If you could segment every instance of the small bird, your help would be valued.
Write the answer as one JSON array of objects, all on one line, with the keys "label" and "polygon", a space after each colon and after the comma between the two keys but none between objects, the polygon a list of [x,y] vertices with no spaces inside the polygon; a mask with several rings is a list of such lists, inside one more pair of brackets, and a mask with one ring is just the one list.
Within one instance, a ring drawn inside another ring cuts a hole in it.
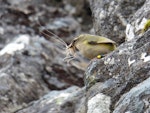
[{"label": "small bird", "polygon": [[116,43],[113,41],[107,38],[101,36],[86,34],[82,34],[78,36],[79,37],[74,38],[70,44],[67,48],[68,51],[69,49],[69,52],[67,52],[69,56],[74,56],[77,51],[86,58],[91,59],[96,58],[94,57],[101,58],[103,56],[104,56],[112,51],[116,49]]},{"label": "small bird", "polygon": [[46,29],[47,33],[43,32],[40,32],[44,35],[48,37],[51,37],[46,33],[53,34],[51,35],[55,36],[56,40],[58,40],[61,44],[65,46],[66,52],[66,58],[65,56],[64,61],[70,62],[72,59],[76,58],[76,53],[78,53],[78,52],[84,57],[90,60],[94,58],[101,58],[112,51],[116,49],[116,42],[112,41],[112,40],[105,37],[95,35],[87,34],[82,34],[72,40],[70,44],[68,45],[59,37],[50,31]]}]

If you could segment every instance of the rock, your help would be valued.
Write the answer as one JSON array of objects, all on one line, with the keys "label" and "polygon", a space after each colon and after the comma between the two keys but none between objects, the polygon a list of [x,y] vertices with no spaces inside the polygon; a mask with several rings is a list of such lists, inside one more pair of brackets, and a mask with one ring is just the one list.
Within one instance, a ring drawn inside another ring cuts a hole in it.
[{"label": "rock", "polygon": [[[142,34],[137,34],[136,35],[134,31],[134,38],[130,39],[130,41],[125,42],[118,47],[115,51],[109,54],[105,57],[99,60],[96,60],[92,61],[88,68],[86,69],[85,74],[85,84],[87,88],[87,104],[92,98],[96,98],[96,95],[103,94],[111,98],[111,100],[110,109],[108,106],[107,109],[108,111],[116,113],[133,112],[140,113],[149,112],[149,108],[150,104],[147,102],[147,98],[149,98],[148,83],[150,75],[150,55],[149,53],[150,43],[149,39],[150,35],[150,29],[147,30],[149,31],[147,31]],[[147,16],[150,9],[150,8],[146,6],[150,3],[150,1],[147,0],[143,6],[129,19],[131,21],[128,23],[136,23],[137,21],[138,20]],[[86,109],[98,109],[104,106],[102,105],[99,107],[89,107]],[[133,24],[132,28],[136,29],[137,25]],[[142,14],[143,10],[147,11],[143,13]],[[127,28],[125,29],[128,29],[128,25]],[[138,16],[136,15],[139,14]]]},{"label": "rock", "polygon": [[138,2],[133,0],[106,0],[89,0],[90,4],[94,19],[94,28],[97,35],[100,35],[111,39],[115,41],[119,44],[123,42],[124,42],[126,35],[125,37],[125,32],[126,26],[132,15],[144,4],[145,0],[139,0]]},{"label": "rock", "polygon": [[[41,24],[46,26],[50,22],[54,23],[55,26],[58,21],[62,24],[54,30],[60,30],[59,34],[67,38],[67,36],[62,34],[66,29],[68,34],[73,34],[78,29],[80,33],[81,27],[79,24],[79,21],[74,19],[73,15],[67,15],[66,11],[61,7],[47,6],[46,1],[42,0],[34,0],[30,1],[26,0],[17,2],[16,0],[9,0],[5,1],[0,1],[0,18],[1,16],[0,23],[0,56],[0,104],[0,112],[5,113],[16,112],[29,106],[33,101],[37,100],[47,93],[53,90],[62,90],[74,85],[81,87],[83,86],[83,71],[85,67],[81,66],[79,61],[73,65],[67,63],[63,60],[66,54],[65,49],[57,40],[46,41],[43,37],[37,36],[37,33],[40,34],[39,31],[40,27],[37,20],[41,21]],[[69,109],[68,105],[68,108],[64,107],[64,108]]]},{"label": "rock", "polygon": [[98,94],[90,99],[87,104],[88,104],[88,109],[87,113],[110,113],[109,106],[110,108],[110,104],[111,102],[110,97],[103,94],[99,94],[101,93]]},{"label": "rock", "polygon": [[[11,44],[9,44],[6,46],[7,50],[9,50],[13,49],[13,51],[8,53],[7,52],[9,51],[5,51],[6,49],[1,50],[0,53],[4,53],[0,55],[0,80],[0,112],[3,113],[8,113],[18,111],[16,110],[21,109],[26,106],[30,102],[38,99],[49,91],[49,90],[46,85],[42,79],[43,63],[43,59],[39,59],[41,58],[38,56],[33,57],[33,56],[24,55],[25,51],[25,46],[29,46],[27,42],[26,45],[22,46],[24,48],[22,48],[18,50],[17,47],[20,47],[21,43],[22,44],[23,41],[18,42],[20,45],[18,46],[17,44],[17,41],[19,41],[20,38],[19,38]],[[15,48],[11,48],[16,44],[16,50],[15,52]],[[25,40],[25,36],[29,37],[27,36],[29,35],[23,35],[23,36]]]},{"label": "rock", "polygon": [[29,35],[21,35],[15,38],[18,38],[13,42],[4,47],[0,52],[0,55],[3,55],[7,53],[8,54],[12,54],[12,56],[15,52],[20,50],[20,51],[25,48],[25,46],[29,45],[29,37],[30,39]]},{"label": "rock", "polygon": [[[72,66],[67,66],[63,59],[65,55],[62,50],[63,49],[58,48],[55,44],[49,42],[43,38],[38,36],[32,37],[31,39],[31,35],[24,34],[16,37],[15,40],[10,43],[3,48],[0,52],[0,64],[1,62],[0,69],[0,78],[1,76],[0,83],[0,112],[3,113],[13,112],[18,111],[18,110],[28,106],[29,103],[33,101],[38,99],[45,94],[51,89],[53,90],[60,89],[58,90],[63,89],[69,87],[74,84],[81,86],[83,85],[82,75],[81,74],[83,71],[76,68]],[[50,57],[45,57],[41,54],[46,53],[44,54]],[[49,65],[49,69],[45,70]],[[67,68],[71,68],[69,72]],[[49,76],[46,79],[45,76]],[[78,73],[80,70],[80,74]],[[57,57],[54,56],[56,55]],[[48,82],[45,81],[50,81]],[[47,88],[49,87],[50,89]]]},{"label": "rock", "polygon": [[[52,23],[48,24],[44,27],[43,28],[42,26],[38,28],[41,29],[41,32],[46,39],[51,40],[51,37],[55,37],[53,38],[60,36],[58,37],[63,38],[64,41],[70,43],[73,37],[71,39],[69,36],[70,36],[70,34],[74,33],[76,35],[80,33],[81,29],[81,27],[78,21],[77,22],[74,18],[70,17],[62,17],[64,18],[59,18],[54,20]],[[69,38],[67,40],[67,37],[69,37]],[[49,30],[46,30],[47,29]],[[57,36],[56,35],[57,33]]]},{"label": "rock", "polygon": [[[63,111],[61,107],[67,99],[72,98],[72,94],[73,95],[82,89],[79,88],[74,86],[71,87],[64,90],[58,91],[52,91],[46,95],[44,96],[40,99],[39,100],[32,103],[26,108],[15,113],[18,113],[41,113],[45,112],[43,113],[66,113],[66,111]],[[67,113],[71,113],[73,112],[70,112],[68,109]]]},{"label": "rock", "polygon": [[[149,112],[149,96],[150,62],[150,43],[149,39],[150,35],[150,29],[149,29],[143,33],[138,32],[139,27],[141,30],[143,27],[142,23],[146,22],[149,17],[149,8],[150,0],[141,0],[137,1],[127,0],[103,1],[91,0],[90,5],[93,13],[94,21],[94,26],[96,33],[112,39],[118,43],[122,43],[116,50],[101,59],[93,59],[84,71],[85,67],[82,63],[80,58],[68,64],[63,60],[66,54],[65,47],[53,37],[52,40],[48,41],[43,38],[36,35],[38,31],[36,20],[39,19],[42,24],[46,26],[48,22],[52,22],[57,23],[57,18],[61,23],[58,28],[63,28],[64,23],[69,20],[67,17],[72,18],[74,14],[78,17],[77,23],[80,22],[80,13],[75,13],[71,11],[68,16],[66,12],[69,11],[67,7],[70,5],[65,2],[58,4],[59,8],[44,5],[35,7],[31,6],[27,12],[20,7],[17,11],[14,7],[1,7],[1,12],[0,13],[3,17],[0,21],[1,23],[0,34],[3,34],[1,39],[6,43],[1,43],[0,60],[0,113],[7,113],[13,112],[20,113],[76,113],[106,113],[143,112]],[[76,28],[81,26],[69,26],[68,33],[72,32]],[[85,86],[83,88],[83,74],[85,70],[84,78]],[[18,21],[15,21],[19,14],[21,15]],[[63,5],[67,5],[66,9],[63,9]],[[80,8],[85,6],[81,3]],[[69,10],[74,9],[72,5]],[[88,23],[87,18],[82,20],[84,20]],[[66,36],[61,31],[61,35]],[[4,40],[6,36],[9,40]],[[64,24],[68,26],[70,24]],[[18,4],[22,2],[18,2]],[[126,43],[125,41],[126,36]]]},{"label": "rock", "polygon": [[115,106],[115,111],[114,109],[113,113],[118,113],[131,112],[140,113],[144,111],[145,113],[149,113],[150,112],[149,99],[148,101],[150,94],[150,78],[149,78],[145,80],[136,86],[131,89],[130,91],[123,95],[121,97],[118,102],[117,102]]},{"label": "rock", "polygon": [[[150,72],[149,74],[150,66],[150,60],[149,51],[150,45],[149,38],[150,30],[148,30],[144,35],[133,40],[129,42],[127,42],[121,45],[117,50],[110,54],[106,57],[102,59],[94,61],[91,64],[87,69],[85,75],[85,83],[88,89],[87,94],[87,100],[90,100],[95,95],[102,93],[106,95],[111,97],[111,102],[110,109],[112,112],[115,108],[114,104],[115,105],[121,96],[123,94],[127,92],[138,84],[142,82],[146,79],[150,77]],[[133,105],[131,109],[136,109],[137,107]],[[120,101],[119,105],[122,106],[122,104]],[[136,98],[141,98],[139,97],[133,97]],[[143,111],[141,112],[144,112],[144,108]],[[141,109],[143,108],[138,108]]]},{"label": "rock", "polygon": [[129,21],[126,28],[126,40],[129,41],[135,38],[140,35],[142,35],[142,29],[143,29],[145,24],[150,17],[150,13],[149,9],[150,10],[149,8],[150,2],[147,0],[143,6],[137,11]]}]

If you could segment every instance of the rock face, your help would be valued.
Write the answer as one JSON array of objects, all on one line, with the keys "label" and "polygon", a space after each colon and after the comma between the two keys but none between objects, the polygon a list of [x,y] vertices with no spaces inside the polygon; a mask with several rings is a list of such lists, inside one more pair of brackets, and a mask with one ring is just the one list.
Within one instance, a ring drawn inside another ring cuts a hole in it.
[{"label": "rock face", "polygon": [[[0,98],[1,96],[0,101],[1,102],[0,107],[0,112],[3,113],[9,113],[18,111],[18,110],[28,106],[29,103],[38,99],[42,96],[47,93],[51,90],[58,90],[63,89],[69,87],[73,85],[78,85],[81,87],[83,83],[82,75],[81,74],[82,70],[80,70],[73,66],[67,65],[65,65],[66,63],[62,61],[65,56],[65,54],[60,54],[62,50],[58,48],[51,43],[50,43],[46,40],[37,36],[35,37],[30,37],[30,35],[21,34],[23,35],[21,35],[20,35],[13,41],[4,47],[0,52],[0,63],[1,61],[0,70]],[[59,50],[59,52],[60,56],[57,55]],[[56,56],[54,59],[52,55]],[[55,51],[52,50],[55,49]],[[50,56],[52,57],[47,57]],[[76,89],[75,87],[74,90]]]},{"label": "rock face", "polygon": [[[117,49],[102,59],[93,59],[85,70],[82,66],[82,62],[76,61],[70,64],[63,62],[63,58],[65,57],[65,51],[56,40],[52,40],[48,41],[36,34],[37,27],[34,21],[36,14],[40,17],[41,13],[43,17],[48,11],[54,19],[56,15],[61,18],[52,22],[52,26],[47,25],[46,27],[58,34],[60,36],[66,36],[65,42],[69,42],[69,33],[80,32],[80,27],[79,22],[74,19],[70,19],[74,13],[70,12],[68,17],[62,18],[66,13],[65,10],[69,11],[68,8],[74,9],[69,5],[68,7],[67,2],[62,3],[64,4],[66,9],[60,8],[57,9],[53,7],[48,8],[45,6],[38,8],[31,7],[25,7],[26,10],[20,10],[23,8],[18,6],[16,10],[14,7],[8,7],[5,13],[3,12],[5,7],[0,7],[3,9],[1,13],[6,18],[11,11],[15,14],[10,15],[10,19],[1,19],[0,22],[4,21],[0,29],[0,34],[4,34],[0,38],[4,43],[0,43],[2,48],[0,52],[0,113],[77,113],[150,113],[150,37],[150,29],[144,32],[140,32],[144,28],[144,24],[150,17],[150,0],[141,0],[137,1],[131,0],[89,0],[91,9],[93,14],[94,28],[97,34],[110,38],[119,43]],[[13,0],[8,0],[1,3],[7,6],[11,4],[20,4]],[[62,32],[64,26],[68,27],[70,20],[76,23],[76,26],[70,27]],[[16,17],[16,13],[22,15],[19,20],[13,23]],[[48,21],[47,18],[41,17],[41,22]],[[46,12],[40,12],[40,8],[46,10]],[[85,86],[83,86],[83,74],[84,76],[84,82]],[[6,41],[4,37],[9,37]],[[62,6],[61,2],[58,6]],[[43,1],[39,0],[40,4]],[[74,15],[79,15],[79,12]],[[20,25],[15,25],[19,22]],[[28,6],[28,2],[27,4],[24,6]],[[39,11],[38,13],[34,12]]]},{"label": "rock face", "polygon": [[[44,17],[44,15],[50,14],[50,22],[53,23],[50,30],[55,32],[57,30],[51,28],[57,28],[58,33],[57,35],[61,34],[61,36],[67,37],[71,39],[68,35],[72,32],[76,33],[76,30],[80,31],[80,27],[79,22],[75,20],[72,16],[69,17],[63,8],[49,7],[44,5],[45,1],[39,0],[28,1],[28,0],[17,2],[17,0],[7,0],[5,1],[0,1],[0,50],[0,109],[0,113],[12,113],[17,111],[22,112],[21,109],[29,107],[32,102],[37,100],[52,90],[61,90],[75,85],[76,87],[69,91],[70,95],[74,90],[80,89],[83,85],[83,71],[78,64],[78,66],[70,65],[63,61],[65,54],[65,48],[60,44],[58,40],[53,40],[49,41],[45,40],[42,36],[39,36],[39,32],[43,27],[37,24],[37,17],[43,26],[43,19],[45,23],[49,21],[49,17]],[[67,98],[65,97],[60,97],[57,101],[61,101],[61,98]],[[44,112],[42,110],[37,112]],[[71,26],[68,25],[71,23]],[[64,31],[61,29],[64,28]]]},{"label": "rock face", "polygon": [[147,113],[150,112],[149,99],[148,101],[150,92],[150,86],[149,88],[150,84],[149,85],[150,81],[150,78],[149,78],[145,80],[139,84],[135,87],[133,88],[128,92],[121,97],[117,103],[115,107],[115,111],[114,109],[113,113],[123,112],[128,111],[126,112],[131,112],[142,113],[143,111]]},{"label": "rock face", "polygon": [[[91,65],[87,69],[85,75],[86,86],[89,88],[87,92],[87,94],[88,100],[92,98],[94,97],[92,96],[99,94],[99,93],[103,93],[107,96],[111,96],[111,100],[110,109],[116,113],[123,113],[128,111],[141,113],[147,111],[147,105],[143,103],[143,98],[147,100],[144,101],[149,101],[145,98],[150,94],[147,87],[143,86],[147,86],[147,82],[146,82],[150,76],[150,60],[149,51],[150,45],[149,38],[150,30],[144,34],[144,35],[133,40],[129,42],[127,42],[123,44],[115,51],[111,54],[104,58],[98,61],[98,60],[91,63]],[[136,95],[136,91],[134,89],[139,89],[137,88],[141,87],[142,91],[137,93],[141,93]],[[127,98],[128,98],[129,100],[133,98],[137,101],[136,102],[128,101]],[[141,104],[137,105],[137,106],[133,104],[139,103],[137,102],[141,102]],[[118,102],[119,99],[124,97],[125,101],[123,99]],[[124,95],[123,96],[121,95],[128,92],[129,94]],[[141,81],[143,85],[137,85],[141,83]],[[138,44],[141,43],[140,45]],[[116,105],[114,104],[117,103]],[[142,104],[143,106],[140,105]]]},{"label": "rock face", "polygon": [[[29,40],[30,40],[28,35],[20,35],[17,40],[6,46],[1,50],[0,63],[1,61],[0,72],[0,112],[3,113],[9,113],[14,112],[25,107],[30,102],[36,100],[40,97],[48,92],[49,90],[44,82],[41,77],[43,77],[41,75],[43,70],[43,66],[42,66],[44,62],[39,56],[33,57],[30,52],[34,52],[33,47],[29,53],[28,49],[25,47],[29,45],[29,43],[31,44]],[[19,40],[22,39],[23,37],[23,40]],[[15,52],[18,51],[17,53]]]},{"label": "rock face", "polygon": [[59,91],[52,91],[46,95],[42,97],[42,98],[37,101],[30,104],[31,105],[26,108],[22,110],[17,112],[18,113],[60,113],[61,111],[62,104],[69,98],[72,98],[72,95],[75,94],[75,93],[80,91],[80,88],[73,86],[65,90]]},{"label": "rock face", "polygon": [[120,43],[124,42],[126,35],[125,37],[125,32],[126,26],[128,22],[129,20],[130,22],[130,17],[142,6],[145,1],[146,0],[140,0],[137,2],[136,2],[133,0],[89,0],[91,7],[91,9],[93,14],[94,26],[95,32],[99,35],[107,37],[115,41],[120,44]]},{"label": "rock face", "polygon": [[[149,0],[147,0],[141,8],[130,18],[129,19],[128,25],[131,25],[134,30],[129,28],[127,25],[126,30],[128,30],[128,34],[126,31],[126,37],[131,40],[126,42],[125,42],[119,46],[116,50],[104,58],[102,59],[93,61],[87,69],[85,73],[85,83],[87,87],[87,100],[91,100],[93,98],[97,95],[102,93],[111,98],[109,105],[110,112],[117,113],[133,112],[138,113],[145,113],[150,112],[149,106],[150,106],[149,100],[150,94],[148,86],[150,86],[146,83],[148,83],[150,75],[150,43],[149,39],[150,35],[150,30],[149,30],[142,34],[141,32],[137,33],[136,31],[139,27],[139,26],[144,29],[144,25],[141,27],[141,22],[137,23],[137,21],[142,20],[142,18],[144,18],[149,19],[150,7],[149,9],[148,5],[150,2]],[[99,112],[101,112],[100,107],[94,108],[90,107],[86,109],[99,109]],[[129,37],[132,36],[132,38]]]}]

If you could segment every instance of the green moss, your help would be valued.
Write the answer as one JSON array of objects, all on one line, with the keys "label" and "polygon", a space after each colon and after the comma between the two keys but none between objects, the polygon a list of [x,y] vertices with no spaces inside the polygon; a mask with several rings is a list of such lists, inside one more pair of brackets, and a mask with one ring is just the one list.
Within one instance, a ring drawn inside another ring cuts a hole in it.
[{"label": "green moss", "polygon": [[142,33],[146,32],[149,28],[150,26],[150,19],[148,19],[144,26],[143,30],[142,28]]}]

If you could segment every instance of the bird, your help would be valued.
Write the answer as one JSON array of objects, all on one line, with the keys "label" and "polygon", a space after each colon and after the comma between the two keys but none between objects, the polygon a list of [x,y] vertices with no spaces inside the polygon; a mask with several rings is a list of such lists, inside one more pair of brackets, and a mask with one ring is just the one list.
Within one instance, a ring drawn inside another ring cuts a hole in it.
[{"label": "bird", "polygon": [[79,35],[80,36],[74,38],[71,43],[67,46],[67,55],[66,60],[67,58],[69,59],[68,55],[69,56],[73,58],[75,56],[76,52],[78,52],[86,58],[90,60],[94,58],[101,58],[112,51],[116,49],[116,42],[112,40],[105,37],[100,36],[96,35],[86,34],[83,34]]},{"label": "bird", "polygon": [[[52,36],[48,35],[51,34],[56,38],[52,38],[57,40],[65,47],[66,53],[66,58],[65,56],[64,61],[69,60],[75,59],[74,58],[78,52],[84,57],[90,60],[94,58],[98,58],[99,59],[103,57],[107,54],[111,52],[116,49],[117,44],[116,43],[116,42],[108,38],[102,36],[87,34],[81,34],[73,39],[69,45],[63,40],[58,36],[52,32],[48,30],[45,30],[49,33],[48,34],[43,31],[43,32],[40,33],[50,38]],[[37,23],[41,26],[40,22]]]}]

